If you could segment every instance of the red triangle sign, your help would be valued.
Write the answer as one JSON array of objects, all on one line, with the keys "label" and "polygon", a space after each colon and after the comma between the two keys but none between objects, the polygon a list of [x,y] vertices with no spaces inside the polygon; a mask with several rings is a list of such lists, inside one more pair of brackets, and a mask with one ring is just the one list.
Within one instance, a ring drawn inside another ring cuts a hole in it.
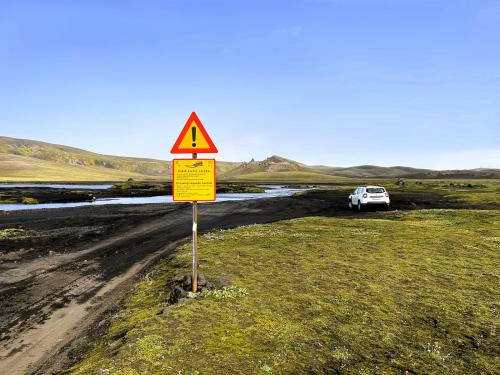
[{"label": "red triangle sign", "polygon": [[218,150],[205,129],[195,112],[192,112],[186,123],[169,153],[218,153]]}]

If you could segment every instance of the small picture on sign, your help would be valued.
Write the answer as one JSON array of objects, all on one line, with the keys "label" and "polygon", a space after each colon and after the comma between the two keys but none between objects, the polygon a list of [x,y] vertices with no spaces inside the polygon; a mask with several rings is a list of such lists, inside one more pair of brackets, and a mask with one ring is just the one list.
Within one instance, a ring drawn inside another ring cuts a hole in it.
[{"label": "small picture on sign", "polygon": [[191,166],[186,166],[189,168],[193,168],[202,167],[203,165],[203,161],[198,161],[192,164],[194,165]]}]

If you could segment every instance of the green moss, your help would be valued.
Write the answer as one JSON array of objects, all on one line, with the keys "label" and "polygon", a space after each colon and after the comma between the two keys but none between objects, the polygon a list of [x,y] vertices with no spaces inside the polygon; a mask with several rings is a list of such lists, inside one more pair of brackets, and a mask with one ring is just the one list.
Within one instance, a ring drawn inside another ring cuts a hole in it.
[{"label": "green moss", "polygon": [[18,203],[14,196],[9,195],[4,195],[0,194],[0,204],[13,204]]},{"label": "green moss", "polygon": [[205,290],[200,293],[200,297],[203,298],[229,299],[241,297],[247,295],[248,293],[247,289],[243,288],[227,287],[220,288],[222,289]]},{"label": "green moss", "polygon": [[145,182],[135,181],[131,180],[133,181],[130,181],[115,183],[112,185],[111,189],[116,190],[120,190],[141,189],[158,191],[162,191],[165,190],[165,186],[161,184],[157,184]]},{"label": "green moss", "polygon": [[264,193],[265,189],[254,185],[236,184],[218,184],[217,189],[217,193]]},{"label": "green moss", "polygon": [[21,202],[23,204],[30,205],[35,204],[39,204],[39,201],[36,199],[28,197],[24,197]]},{"label": "green moss", "polygon": [[15,239],[23,237],[24,231],[23,229],[12,228],[8,228],[6,229],[0,230],[0,240],[13,239]]},{"label": "green moss", "polygon": [[[72,371],[76,373],[169,373],[189,374],[198,373],[288,374],[329,373],[361,374],[380,373],[496,373],[499,354],[497,335],[499,290],[500,210],[423,210],[407,212],[381,212],[358,216],[354,219],[312,217],[213,232],[200,238],[200,268],[209,280],[223,277],[232,280],[232,290],[246,290],[235,298],[213,298],[217,292],[206,293],[205,298],[182,300],[176,305],[167,305],[168,291],[165,286],[174,276],[189,273],[190,245],[181,247],[174,258],[157,266],[130,294],[123,309],[112,321],[109,331]],[[126,331],[126,336],[116,340],[117,333]]]},{"label": "green moss", "polygon": [[30,147],[26,146],[22,145],[24,146],[19,147],[19,149],[18,150],[21,155],[25,156],[29,156],[31,154],[31,150]]},{"label": "green moss", "polygon": [[304,184],[287,184],[289,185],[285,185],[282,187],[289,189],[305,189],[309,188],[314,187],[314,185]]}]

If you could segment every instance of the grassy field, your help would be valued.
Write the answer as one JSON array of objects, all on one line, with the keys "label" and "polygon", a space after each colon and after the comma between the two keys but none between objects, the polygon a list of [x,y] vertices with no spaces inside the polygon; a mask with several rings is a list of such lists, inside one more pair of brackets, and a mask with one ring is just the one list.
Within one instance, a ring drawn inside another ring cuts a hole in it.
[{"label": "grassy field", "polygon": [[377,185],[384,186],[390,194],[392,201],[399,198],[412,199],[420,203],[427,203],[432,206],[439,206],[439,203],[451,203],[456,202],[470,208],[500,208],[500,180],[496,179],[464,179],[426,180],[404,180],[404,184],[397,184],[395,179],[373,179],[369,180],[353,179],[347,179],[337,182],[334,186],[324,187],[318,190],[313,190],[306,193],[310,196],[328,200],[335,200],[342,199],[347,203],[347,197],[357,186],[364,185]]},{"label": "grassy field", "polygon": [[430,191],[441,194],[446,199],[451,199],[470,204],[478,204],[499,203],[500,191],[500,180],[496,179],[482,180],[483,179],[476,180],[453,179],[449,180],[411,180],[406,182],[404,186],[395,185],[393,181],[388,188],[392,188],[396,191],[402,191],[425,192]]},{"label": "grassy field", "polygon": [[133,290],[121,310],[112,318],[109,328],[70,372],[90,374],[300,374],[320,373],[367,374],[417,373],[422,374],[494,374],[500,367],[498,337],[500,223],[500,210],[416,210],[412,211],[373,212],[336,218],[312,217],[209,233],[200,238],[201,269],[209,281],[219,285],[230,282],[230,286],[206,293],[197,299],[182,299],[176,304],[168,304],[172,278],[189,273],[190,249],[188,245],[179,248],[174,257],[153,269]]}]

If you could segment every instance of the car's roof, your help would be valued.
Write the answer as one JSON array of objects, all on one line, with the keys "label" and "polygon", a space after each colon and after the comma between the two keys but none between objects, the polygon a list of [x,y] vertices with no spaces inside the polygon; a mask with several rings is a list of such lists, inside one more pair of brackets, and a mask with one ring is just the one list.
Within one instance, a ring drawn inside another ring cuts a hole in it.
[{"label": "car's roof", "polygon": [[382,188],[386,189],[382,186],[368,185],[363,185],[358,187],[373,188]]}]

